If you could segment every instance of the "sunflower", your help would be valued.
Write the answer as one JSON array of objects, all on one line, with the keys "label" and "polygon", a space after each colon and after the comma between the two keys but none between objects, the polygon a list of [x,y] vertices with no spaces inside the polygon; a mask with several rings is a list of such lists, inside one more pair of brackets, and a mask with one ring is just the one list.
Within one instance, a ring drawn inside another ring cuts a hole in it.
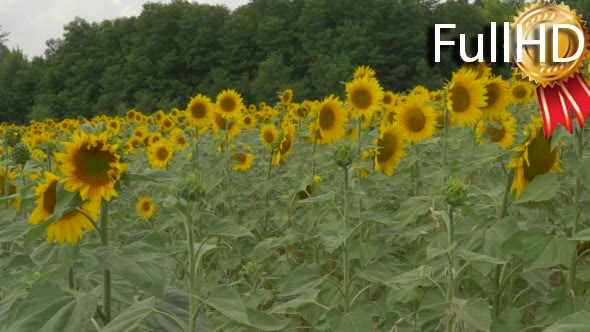
[{"label": "sunflower", "polygon": [[245,127],[249,129],[256,127],[257,122],[255,117],[249,114],[247,114],[243,116],[242,121]]},{"label": "sunflower", "polygon": [[141,218],[148,219],[152,217],[154,213],[155,208],[155,204],[152,202],[151,198],[147,196],[142,196],[144,197],[140,197],[136,204],[136,209]]},{"label": "sunflower", "polygon": [[403,150],[405,146],[404,142],[404,138],[397,124],[393,124],[381,130],[381,138],[375,140],[373,144],[377,146],[377,149],[373,151],[374,165],[375,170],[382,172],[388,176],[393,175],[393,170],[399,162],[400,158],[406,154]]},{"label": "sunflower", "polygon": [[[388,110],[381,121],[381,125],[384,126],[388,126],[392,124],[396,121],[397,115],[396,107],[395,107],[388,109]],[[399,104],[401,105],[397,107],[401,107],[405,104]]]},{"label": "sunflower", "polygon": [[496,114],[501,112],[505,110],[510,104],[510,87],[509,83],[501,78],[501,76],[496,77],[492,77],[486,82],[485,87],[487,91],[486,95],[487,99],[487,106],[481,108],[484,116],[488,116],[492,114]]},{"label": "sunflower", "polygon": [[132,109],[127,112],[126,117],[129,122],[133,122],[135,119],[136,114],[136,110]]},{"label": "sunflower", "polygon": [[216,102],[216,109],[219,114],[225,119],[231,119],[237,116],[240,112],[243,107],[243,103],[242,98],[235,90],[231,89],[227,90],[224,90],[217,95]]},{"label": "sunflower", "polygon": [[[82,238],[83,230],[94,231],[95,229],[94,225],[89,221],[85,215],[77,211],[64,213],[60,219],[48,225],[47,230],[47,240],[50,244],[54,239],[62,246],[66,240],[74,245]],[[45,171],[45,182],[36,187],[35,191],[37,198],[36,202],[37,206],[30,215],[28,223],[34,225],[41,223],[54,214],[57,201],[57,187],[60,180],[55,174]],[[99,207],[97,202],[87,202],[80,207],[81,210],[93,219],[97,220]]]},{"label": "sunflower", "polygon": [[489,63],[485,62],[482,62],[477,61],[473,62],[467,62],[463,64],[462,68],[473,71],[477,74],[475,79],[484,79],[488,78],[491,74],[492,70]]},{"label": "sunflower", "polygon": [[354,77],[355,79],[363,77],[367,77],[370,78],[375,77],[376,73],[373,69],[368,66],[360,66],[355,70]]},{"label": "sunflower", "polygon": [[263,126],[262,127],[260,131],[260,137],[263,142],[265,142],[267,147],[271,147],[273,143],[277,140],[279,134],[277,128],[272,124],[267,124]]},{"label": "sunflower", "polygon": [[213,116],[213,128],[215,129],[215,133],[218,134],[219,130],[228,131],[229,136],[229,140],[230,140],[241,133],[241,127],[242,125],[241,118],[237,116],[230,120],[225,118],[219,113],[215,112],[212,116]]},{"label": "sunflower", "polygon": [[507,149],[513,144],[515,137],[514,137],[516,130],[516,121],[510,112],[503,112],[496,115],[492,115],[488,120],[479,122],[477,126],[477,135],[480,140],[485,134],[489,135],[491,141],[498,144],[502,148]]},{"label": "sunflower", "polygon": [[[0,196],[13,195],[17,193],[18,187],[10,183],[8,189],[8,194],[5,193],[5,172],[4,167],[1,167],[0,172]],[[9,205],[14,207],[18,209],[20,206],[20,197],[16,197],[10,201]],[[11,181],[15,180],[19,174],[15,171],[11,169],[8,173],[8,180]]]},{"label": "sunflower", "polygon": [[278,166],[281,161],[286,161],[286,156],[291,152],[295,136],[295,125],[290,122],[286,122],[282,124],[282,139],[277,149],[276,150],[276,154],[273,161],[273,165]]},{"label": "sunflower", "polygon": [[531,93],[531,90],[534,91],[534,86],[527,82],[523,81],[515,81],[511,87],[510,94],[511,92],[512,101],[517,104],[522,104],[534,100],[534,94]]},{"label": "sunflower", "polygon": [[251,167],[253,159],[253,155],[251,154],[239,153],[232,153],[232,156],[237,162],[232,168],[233,171],[241,170],[244,171],[248,170]]},{"label": "sunflower", "polygon": [[210,98],[201,94],[199,94],[191,99],[187,106],[186,112],[190,119],[195,123],[197,127],[201,128],[209,124],[209,119],[212,112],[213,106]]},{"label": "sunflower", "polygon": [[183,130],[179,128],[174,128],[170,134],[170,135],[169,139],[173,146],[176,151],[180,151],[186,148],[187,146],[187,142],[184,131]]},{"label": "sunflower", "polygon": [[317,119],[317,126],[325,142],[329,143],[342,138],[346,135],[346,131],[345,127],[348,120],[346,111],[342,107],[342,103],[337,97],[331,96],[326,97],[319,107],[319,111]]},{"label": "sunflower", "polygon": [[382,101],[382,105],[386,107],[390,107],[394,105],[395,105],[396,99],[396,94],[391,91],[385,91],[383,94]]},{"label": "sunflower", "polygon": [[369,119],[374,112],[381,107],[381,102],[383,98],[383,90],[376,79],[367,77],[364,77],[358,78],[346,84],[347,99],[347,103],[349,106],[349,110],[352,110],[352,114],[356,117],[363,115]]},{"label": "sunflower", "polygon": [[149,135],[149,130],[147,126],[143,125],[134,129],[133,134],[133,136],[138,138],[141,139],[142,139],[148,135]]},{"label": "sunflower", "polygon": [[558,152],[557,147],[551,149],[551,143],[552,137],[545,139],[543,132],[543,121],[539,118],[533,118],[534,123],[527,126],[526,130],[529,134],[529,138],[520,146],[513,150],[521,152],[514,161],[507,166],[516,169],[516,175],[511,187],[511,191],[516,191],[516,197],[518,198],[526,186],[533,181],[535,177],[550,172],[560,172],[564,171],[559,166],[560,158]]},{"label": "sunflower", "polygon": [[161,132],[163,133],[167,133],[171,131],[175,126],[175,125],[174,121],[169,117],[170,116],[164,115],[159,122],[159,127]]},{"label": "sunflower", "polygon": [[423,86],[419,85],[418,85],[408,94],[410,97],[415,96],[429,96],[430,94],[429,90]]},{"label": "sunflower", "polygon": [[55,153],[55,157],[61,164],[61,170],[65,177],[62,181],[64,182],[66,191],[79,191],[83,200],[89,200],[100,205],[101,198],[109,202],[112,196],[117,196],[115,185],[128,165],[120,163],[120,156],[116,153],[117,145],[112,145],[107,142],[107,132],[104,132],[97,136],[92,134],[87,134],[81,131],[77,131],[73,135],[74,142],[66,142],[62,143],[66,148],[66,152]]},{"label": "sunflower", "polygon": [[151,169],[158,169],[165,168],[172,157],[173,151],[169,143],[166,139],[162,139],[157,142],[149,146],[148,151],[148,157]]},{"label": "sunflower", "polygon": [[416,143],[433,135],[436,127],[436,114],[434,108],[426,105],[429,101],[429,94],[422,95],[418,94],[409,98],[407,103],[395,107],[395,111],[397,115],[397,121],[401,135],[410,141]]},{"label": "sunflower", "polygon": [[451,113],[451,119],[461,126],[469,126],[473,125],[480,119],[482,114],[481,109],[487,105],[486,98],[485,81],[476,79],[477,73],[473,71],[461,69],[457,72],[453,73],[451,81],[445,88],[447,99],[447,103],[448,109]]},{"label": "sunflower", "polygon": [[281,95],[281,100],[282,104],[287,105],[288,105],[292,102],[293,94],[293,90],[291,89],[285,89]]}]

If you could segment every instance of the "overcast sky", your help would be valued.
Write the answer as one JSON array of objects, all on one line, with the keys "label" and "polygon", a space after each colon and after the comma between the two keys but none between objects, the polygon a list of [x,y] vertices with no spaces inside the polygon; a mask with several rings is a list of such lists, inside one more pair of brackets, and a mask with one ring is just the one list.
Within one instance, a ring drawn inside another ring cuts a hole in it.
[{"label": "overcast sky", "polygon": [[[0,23],[5,31],[10,32],[9,39],[7,45],[11,48],[19,46],[30,59],[34,56],[42,55],[45,49],[45,41],[51,38],[58,38],[62,36],[63,26],[78,16],[90,22],[126,16],[136,16],[140,14],[143,4],[149,2],[171,2],[167,0],[0,0]],[[198,0],[199,3],[220,4],[226,5],[231,10],[249,2],[249,0]]]}]

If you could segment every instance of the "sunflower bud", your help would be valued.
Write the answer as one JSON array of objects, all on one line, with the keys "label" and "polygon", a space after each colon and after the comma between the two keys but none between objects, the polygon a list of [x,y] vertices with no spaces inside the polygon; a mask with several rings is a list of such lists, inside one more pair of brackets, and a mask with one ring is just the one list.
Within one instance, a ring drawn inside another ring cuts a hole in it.
[{"label": "sunflower bud", "polygon": [[20,132],[14,129],[10,129],[8,130],[7,130],[4,137],[6,142],[7,142],[8,146],[13,147],[18,143],[20,142],[21,138],[22,137]]},{"label": "sunflower bud", "polygon": [[201,179],[194,175],[190,175],[182,180],[178,185],[177,193],[179,196],[187,201],[197,201],[205,195],[205,190],[202,184]]},{"label": "sunflower bud", "polygon": [[13,147],[12,152],[12,158],[15,162],[16,164],[20,165],[24,165],[31,157],[30,152],[28,148],[24,143],[20,142]]},{"label": "sunflower bud", "polygon": [[443,191],[443,196],[447,203],[452,206],[455,207],[462,205],[467,199],[467,186],[460,180],[456,178],[449,178],[446,182]]},{"label": "sunflower bud", "polygon": [[347,143],[342,143],[337,146],[333,154],[333,158],[337,165],[341,167],[346,168],[350,166],[355,156],[355,152],[351,144]]}]

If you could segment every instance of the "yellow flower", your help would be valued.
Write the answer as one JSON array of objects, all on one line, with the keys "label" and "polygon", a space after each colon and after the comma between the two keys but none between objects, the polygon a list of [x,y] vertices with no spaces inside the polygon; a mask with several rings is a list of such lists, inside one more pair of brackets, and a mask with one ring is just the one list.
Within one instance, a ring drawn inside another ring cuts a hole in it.
[{"label": "yellow flower", "polygon": [[510,84],[499,76],[491,78],[487,81],[485,86],[487,93],[486,92],[487,102],[487,106],[481,108],[484,116],[488,116],[492,114],[496,114],[504,111],[510,104]]},{"label": "yellow flower", "polygon": [[354,116],[357,117],[363,115],[367,118],[371,118],[373,112],[380,108],[383,97],[383,90],[376,79],[367,77],[358,78],[346,84],[347,99],[347,103]]},{"label": "yellow flower", "polygon": [[262,127],[260,131],[260,137],[263,142],[265,142],[267,147],[271,147],[273,143],[277,140],[279,134],[277,128],[272,124],[267,124],[263,126]]},{"label": "yellow flower", "polygon": [[248,170],[251,167],[253,159],[253,155],[251,154],[237,153],[232,153],[232,156],[237,162],[232,168],[233,171],[241,170],[244,171]]},{"label": "yellow flower", "polygon": [[209,124],[210,119],[209,119],[212,112],[213,106],[209,97],[199,94],[191,99],[187,106],[186,112],[191,120],[195,123],[197,127],[201,128]]},{"label": "yellow flower", "polygon": [[101,199],[109,201],[112,196],[117,196],[115,185],[128,165],[120,163],[120,156],[116,153],[117,145],[112,145],[107,142],[107,132],[103,132],[98,136],[78,131],[73,134],[74,142],[65,142],[61,143],[66,147],[66,152],[55,153],[55,157],[61,164],[61,170],[65,177],[62,181],[65,185],[65,189],[72,192],[79,191],[83,200],[89,200],[100,205]]},{"label": "yellow flower", "polygon": [[187,140],[186,140],[184,131],[182,129],[178,128],[174,128],[170,134],[170,138],[169,139],[173,146],[176,151],[180,151],[186,148],[187,144]]},{"label": "yellow flower", "polygon": [[224,90],[217,95],[216,102],[216,109],[219,114],[225,119],[231,119],[239,115],[243,107],[243,102],[241,97],[233,88],[228,90]]},{"label": "yellow flower", "polygon": [[490,66],[491,65],[486,62],[482,62],[476,61],[474,62],[464,63],[462,67],[463,68],[467,70],[470,70],[476,73],[476,75],[475,79],[485,79],[487,78],[491,75],[492,71]]},{"label": "yellow flower", "polygon": [[323,102],[320,105],[317,120],[317,126],[324,142],[329,143],[342,138],[346,135],[346,131],[345,127],[348,120],[346,112],[342,107],[342,102],[337,98],[332,95],[325,98]]},{"label": "yellow flower", "polygon": [[282,124],[282,139],[276,151],[276,155],[274,156],[273,165],[278,166],[281,161],[286,161],[286,156],[291,152],[295,136],[295,125],[289,122],[287,122]]},{"label": "yellow flower", "polygon": [[152,217],[154,213],[155,208],[155,204],[152,202],[151,198],[147,196],[144,196],[140,198],[136,204],[136,209],[141,218],[148,219]]},{"label": "yellow flower", "polygon": [[233,119],[226,119],[222,117],[222,115],[216,112],[212,115],[213,117],[213,128],[215,129],[215,133],[218,134],[219,130],[226,131],[226,126],[228,131],[229,139],[230,140],[241,133],[241,128],[242,122],[240,117],[235,115]]},{"label": "yellow flower", "polygon": [[512,101],[517,104],[520,104],[532,101],[534,100],[534,93],[532,93],[535,89],[533,85],[527,82],[523,81],[515,81],[512,86],[510,91],[512,97]]},{"label": "yellow flower", "polygon": [[281,100],[282,104],[287,105],[288,105],[291,103],[293,96],[293,90],[291,89],[285,89],[281,96]]},{"label": "yellow flower", "polygon": [[391,91],[386,91],[383,93],[382,104],[383,106],[388,107],[395,105],[396,99],[396,94]]},{"label": "yellow flower", "polygon": [[245,127],[249,129],[256,127],[257,122],[255,117],[249,114],[247,114],[243,116],[242,121]]},{"label": "yellow flower", "polygon": [[423,87],[425,86],[418,85],[409,93],[409,97],[416,96],[421,96],[423,97],[431,95],[427,88]]},{"label": "yellow flower", "polygon": [[445,87],[447,98],[447,107],[451,114],[451,120],[462,126],[469,126],[473,125],[481,118],[482,114],[481,108],[487,106],[486,99],[485,81],[476,79],[477,73],[473,71],[462,69],[453,74],[450,83]]},{"label": "yellow flower", "polygon": [[477,126],[477,135],[480,140],[486,134],[490,136],[491,141],[498,144],[501,148],[508,149],[513,143],[515,138],[514,135],[516,131],[516,121],[512,115],[508,112],[503,112],[496,115],[492,115],[488,120],[479,122]]},{"label": "yellow flower", "polygon": [[148,151],[148,157],[151,169],[158,169],[165,168],[171,159],[173,154],[173,151],[168,141],[164,139],[162,139],[157,142],[149,146]]},{"label": "yellow flower", "polygon": [[170,117],[166,115],[162,116],[160,121],[159,122],[159,127],[161,132],[163,133],[167,133],[173,129],[175,125],[174,121],[172,121]]},{"label": "yellow flower", "polygon": [[388,176],[393,175],[393,169],[398,165],[400,158],[407,154],[404,151],[405,146],[404,142],[404,138],[401,133],[397,124],[394,124],[381,129],[381,138],[375,140],[373,144],[379,147],[374,152],[374,166],[375,170],[382,172]]},{"label": "yellow flower", "polygon": [[355,79],[363,77],[373,78],[376,74],[374,70],[368,66],[360,66],[355,70],[354,77]]},{"label": "yellow flower", "polygon": [[399,125],[399,129],[402,136],[406,137],[410,142],[416,143],[432,136],[436,128],[436,114],[434,109],[430,106],[425,105],[429,102],[429,94],[422,95],[418,94],[409,98],[407,103],[395,107],[395,111],[397,115],[397,121]]},{"label": "yellow flower", "polygon": [[[64,213],[60,219],[48,225],[47,230],[47,240],[50,244],[54,239],[62,246],[66,240],[74,245],[83,237],[83,230],[91,231],[95,230],[94,225],[83,214],[73,210],[72,212]],[[45,172],[45,182],[39,185],[34,189],[37,197],[36,203],[37,205],[31,214],[28,223],[34,225],[38,224],[46,220],[53,215],[56,206],[57,198],[57,186],[60,179],[55,175],[49,172]],[[97,202],[87,202],[79,208],[95,220],[98,218],[98,209],[99,207]]]},{"label": "yellow flower", "polygon": [[[5,171],[3,165],[0,170],[0,197],[6,195],[5,190]],[[20,197],[16,197],[10,201],[9,205],[14,207],[18,209],[20,206]],[[18,175],[18,172],[14,170],[10,170],[8,173],[8,180],[11,181],[15,180]],[[18,187],[10,183],[9,186],[8,195],[16,194]]]},{"label": "yellow flower", "polygon": [[551,149],[551,136],[547,139],[544,138],[543,129],[543,121],[539,118],[533,118],[533,124],[527,126],[526,130],[530,136],[522,145],[514,149],[520,153],[513,162],[507,166],[516,169],[516,174],[513,183],[511,187],[511,191],[516,191],[516,197],[518,198],[526,186],[527,186],[533,181],[535,177],[550,172],[560,172],[564,171],[559,166],[560,159],[557,148]]}]

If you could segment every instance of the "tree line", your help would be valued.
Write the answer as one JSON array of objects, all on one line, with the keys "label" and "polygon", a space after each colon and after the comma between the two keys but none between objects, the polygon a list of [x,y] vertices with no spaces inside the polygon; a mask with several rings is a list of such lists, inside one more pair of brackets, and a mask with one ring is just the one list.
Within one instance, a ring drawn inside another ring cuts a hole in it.
[{"label": "tree line", "polygon": [[[457,28],[446,37],[455,37],[460,33],[471,35],[484,31],[491,21],[510,21],[526,1],[520,0],[362,0],[253,0],[231,12],[227,7],[194,3],[184,0],[175,0],[170,3],[147,3],[139,16],[92,22],[77,18],[65,25],[62,37],[47,40],[44,54],[30,59],[19,49],[9,49],[4,45],[10,35],[0,27],[0,122],[23,123],[33,120],[91,117],[98,114],[117,115],[134,108],[148,114],[160,109],[183,108],[192,96],[202,93],[214,98],[222,89],[233,88],[242,94],[246,103],[262,101],[273,102],[284,88],[293,88],[296,100],[313,99],[344,91],[342,83],[348,81],[358,65],[370,65],[377,73],[378,78],[385,89],[400,93],[419,84],[431,88],[440,88],[459,64],[448,49],[440,63],[432,64],[429,33],[435,23],[457,23]],[[590,2],[579,0],[568,3],[580,13],[590,13]],[[495,69],[498,74],[510,75],[509,65],[499,64]]]}]

